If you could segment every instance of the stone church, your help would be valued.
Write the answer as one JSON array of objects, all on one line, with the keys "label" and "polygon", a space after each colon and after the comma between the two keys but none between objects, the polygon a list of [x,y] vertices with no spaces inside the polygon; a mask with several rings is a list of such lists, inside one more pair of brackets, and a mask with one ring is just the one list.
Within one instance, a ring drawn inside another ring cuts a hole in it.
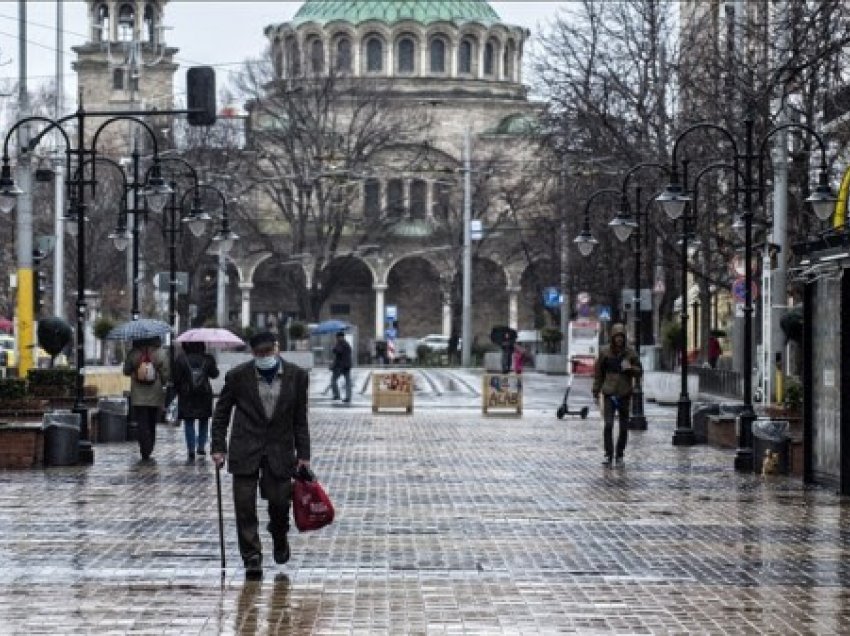
[{"label": "stone church", "polygon": [[[557,254],[542,249],[528,234],[527,216],[555,215],[548,192],[553,179],[541,166],[536,117],[541,106],[530,101],[523,79],[523,58],[530,32],[505,23],[485,0],[362,0],[357,2],[306,0],[290,21],[265,27],[275,79],[266,89],[270,96],[309,74],[319,75],[331,68],[353,81],[388,82],[396,105],[432,122],[422,139],[401,139],[396,147],[386,147],[372,166],[348,186],[354,195],[345,200],[351,224],[333,253],[317,267],[318,247],[287,255],[287,229],[279,224],[268,227],[280,249],[268,250],[258,241],[240,240],[228,256],[227,315],[229,326],[261,328],[290,319],[306,321],[337,319],[356,325],[360,358],[384,337],[387,326],[397,321],[399,337],[416,338],[429,334],[449,335],[460,330],[464,195],[472,199],[472,341],[484,345],[494,324],[532,330],[544,321],[540,289],[558,284]],[[77,49],[80,88],[91,102],[152,104],[171,92],[176,49],[165,46],[160,37],[167,1],[88,0],[92,42]],[[328,267],[334,270],[335,285],[313,316],[304,311],[296,286],[315,287]],[[118,48],[131,32],[136,33],[136,64],[131,50],[124,65],[106,62],[104,41]],[[394,224],[379,235],[358,234],[363,218],[393,209]],[[267,198],[255,197],[256,216],[269,215]],[[403,161],[411,152],[425,161]],[[465,139],[471,148],[465,164]],[[250,126],[263,125],[255,116]]]}]

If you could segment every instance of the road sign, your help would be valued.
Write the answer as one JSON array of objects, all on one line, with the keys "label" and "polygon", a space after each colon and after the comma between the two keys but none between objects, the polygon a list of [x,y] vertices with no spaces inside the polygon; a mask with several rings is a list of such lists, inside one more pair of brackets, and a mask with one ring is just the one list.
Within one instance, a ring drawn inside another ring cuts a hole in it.
[{"label": "road sign", "polygon": [[653,288],[653,292],[657,294],[662,294],[666,292],[666,287],[663,279],[658,279],[655,283]]},{"label": "road sign", "polygon": [[611,310],[610,306],[600,306],[598,309],[597,316],[599,321],[606,322],[611,320]]},{"label": "road sign", "polygon": [[470,239],[474,241],[482,240],[483,236],[483,228],[482,221],[478,219],[474,219],[470,221]]},{"label": "road sign", "polygon": [[[170,281],[170,272],[159,272],[155,274],[154,282],[156,290],[163,293],[168,293]],[[187,272],[175,272],[176,288],[176,292],[178,295],[182,294],[184,295],[188,293],[188,287],[189,277]]]},{"label": "road sign", "polygon": [[[746,296],[745,277],[740,277],[735,280],[732,286],[731,292],[735,300],[741,303],[745,303],[746,301],[745,294]],[[751,300],[754,301],[758,296],[758,287],[755,281],[752,281],[751,288]]]},{"label": "road sign", "polygon": [[578,305],[586,305],[590,303],[590,294],[587,292],[578,292],[576,299]]},{"label": "road sign", "polygon": [[388,320],[397,320],[398,314],[397,305],[385,305],[385,318]]},{"label": "road sign", "polygon": [[543,289],[543,303],[546,308],[557,308],[560,304],[560,293],[558,288],[552,287],[547,287]]}]

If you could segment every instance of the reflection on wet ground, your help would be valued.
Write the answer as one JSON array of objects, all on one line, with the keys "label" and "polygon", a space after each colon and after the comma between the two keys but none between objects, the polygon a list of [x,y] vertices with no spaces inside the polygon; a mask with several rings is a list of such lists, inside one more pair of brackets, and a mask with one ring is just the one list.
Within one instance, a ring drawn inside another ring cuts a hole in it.
[{"label": "reflection on wet ground", "polygon": [[133,443],[97,445],[94,466],[0,473],[0,633],[268,634],[589,633],[844,633],[850,617],[849,511],[830,490],[803,488],[796,480],[735,474],[733,453],[705,447],[672,448],[673,410],[649,406],[650,431],[632,434],[625,469],[600,467],[601,433],[597,419],[558,421],[553,414],[531,413],[520,419],[484,418],[470,411],[422,410],[411,416],[373,416],[365,410],[314,409],[314,467],[337,505],[337,522],[313,534],[291,534],[292,560],[285,566],[273,565],[269,537],[262,581],[246,581],[237,550],[228,476],[223,477],[227,568],[221,573],[214,473],[209,461],[186,466],[182,430],[162,425],[153,463],[140,463]]}]

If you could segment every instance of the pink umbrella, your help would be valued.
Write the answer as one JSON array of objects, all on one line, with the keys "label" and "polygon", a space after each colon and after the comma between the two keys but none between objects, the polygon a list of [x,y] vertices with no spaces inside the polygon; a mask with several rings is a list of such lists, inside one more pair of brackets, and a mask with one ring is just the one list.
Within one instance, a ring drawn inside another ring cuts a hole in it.
[{"label": "pink umbrella", "polygon": [[227,329],[219,328],[195,328],[186,331],[176,338],[176,343],[196,342],[200,342],[208,345],[226,348],[245,346],[244,341]]},{"label": "pink umbrella", "polygon": [[4,317],[0,317],[0,331],[9,332],[13,331],[14,327],[14,323],[9,319]]}]

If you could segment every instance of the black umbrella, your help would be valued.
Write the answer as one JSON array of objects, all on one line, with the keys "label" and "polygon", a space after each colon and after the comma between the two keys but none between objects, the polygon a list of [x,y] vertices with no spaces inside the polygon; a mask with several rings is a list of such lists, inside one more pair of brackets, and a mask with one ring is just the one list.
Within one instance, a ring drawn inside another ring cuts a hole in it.
[{"label": "black umbrella", "polygon": [[504,342],[506,333],[511,341],[515,342],[517,338],[517,331],[514,329],[507,326],[497,326],[492,328],[490,336],[491,342],[497,345],[501,345]]}]

